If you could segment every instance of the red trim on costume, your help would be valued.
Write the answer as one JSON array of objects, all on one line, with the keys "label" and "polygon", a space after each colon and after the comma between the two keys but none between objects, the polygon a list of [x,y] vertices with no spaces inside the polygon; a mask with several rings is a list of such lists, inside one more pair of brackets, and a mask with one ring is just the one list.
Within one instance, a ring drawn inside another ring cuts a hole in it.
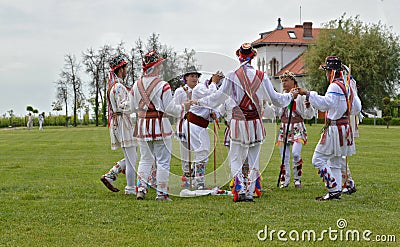
[{"label": "red trim on costume", "polygon": [[170,133],[162,133],[154,135],[153,134],[149,134],[145,135],[143,134],[138,136],[138,138],[150,138],[154,139],[155,138],[164,137],[171,136],[172,134],[172,132],[168,132]]},{"label": "red trim on costume", "polygon": [[163,92],[170,90],[171,88],[169,83],[166,83],[163,88],[162,91]]},{"label": "red trim on costume", "polygon": [[256,75],[251,83],[249,79],[245,73],[243,67],[240,67],[235,73],[239,80],[244,91],[244,95],[238,107],[235,107],[232,112],[233,118],[243,120],[249,120],[260,119],[260,113],[259,100],[256,93],[262,82],[264,75],[264,73],[256,69]]},{"label": "red trim on costume", "polygon": [[123,61],[117,65],[110,69],[113,71],[118,68],[128,63],[124,60],[125,61]]},{"label": "red trim on costume", "polygon": [[187,114],[187,118],[189,121],[189,122],[194,124],[203,128],[207,128],[209,124],[209,121],[191,112],[188,112]]},{"label": "red trim on costume", "polygon": [[[150,108],[152,103],[149,97],[156,86],[161,80],[160,78],[155,78],[146,89],[144,87],[142,79],[141,79],[137,82],[138,88],[138,90],[141,96],[141,99],[139,103],[139,109],[143,109],[144,105],[147,105],[150,110]],[[153,106],[154,108],[154,105]]]}]

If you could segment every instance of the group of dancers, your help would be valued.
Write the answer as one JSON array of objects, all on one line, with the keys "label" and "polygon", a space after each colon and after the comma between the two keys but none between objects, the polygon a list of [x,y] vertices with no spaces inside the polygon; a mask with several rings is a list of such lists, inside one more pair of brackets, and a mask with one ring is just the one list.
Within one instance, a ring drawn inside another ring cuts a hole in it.
[{"label": "group of dancers", "polygon": [[[312,119],[317,109],[326,113],[326,123],[313,155],[312,162],[328,189],[328,193],[315,199],[320,200],[340,199],[342,192],[349,193],[355,192],[355,185],[350,176],[346,157],[355,153],[354,137],[356,133],[355,123],[351,123],[351,117],[361,112],[361,103],[357,93],[355,82],[351,77],[349,69],[336,56],[329,56],[321,67],[330,83],[324,96],[298,87],[295,75],[288,70],[281,77],[283,93],[277,92],[266,74],[254,68],[251,63],[257,52],[249,43],[243,43],[236,52],[240,66],[225,75],[218,70],[209,80],[199,83],[200,73],[192,65],[183,76],[185,85],[177,89],[173,96],[169,83],[163,80],[161,74],[164,59],[155,51],[148,52],[143,59],[143,75],[129,91],[123,81],[127,73],[127,61],[119,54],[110,61],[110,77],[107,93],[109,109],[109,125],[112,149],[122,148],[125,157],[100,178],[107,188],[115,192],[119,191],[113,184],[119,173],[125,172],[127,181],[124,194],[135,195],[138,200],[144,200],[150,187],[156,188],[156,200],[170,201],[168,188],[172,143],[171,137],[175,135],[179,139],[182,167],[182,186],[202,190],[206,189],[205,176],[210,150],[210,141],[207,129],[209,123],[224,117],[226,121],[225,144],[229,146],[228,158],[232,182],[233,202],[254,202],[254,196],[261,195],[259,162],[261,146],[265,138],[266,133],[262,119],[266,107],[273,107],[275,114],[281,118],[281,124],[277,140],[282,158],[280,182],[282,190],[290,185],[290,145],[292,157],[294,184],[295,188],[301,188],[302,163],[301,150],[303,145],[307,143],[307,132],[303,119]],[[172,129],[168,116],[177,118],[176,130]],[[137,158],[136,149],[138,145],[140,149],[140,157],[137,172],[135,167]],[[137,113],[136,124],[132,123],[131,113]],[[342,177],[345,181],[343,186]]]}]

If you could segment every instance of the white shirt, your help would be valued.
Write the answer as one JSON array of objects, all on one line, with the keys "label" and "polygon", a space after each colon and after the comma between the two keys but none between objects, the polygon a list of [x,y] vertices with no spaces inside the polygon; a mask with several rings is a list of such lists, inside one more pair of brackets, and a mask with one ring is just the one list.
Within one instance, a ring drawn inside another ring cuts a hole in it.
[{"label": "white shirt", "polygon": [[[178,118],[182,116],[184,112],[184,105],[176,105],[172,97],[172,93],[170,89],[163,91],[163,87],[168,83],[164,81],[160,81],[155,87],[149,96],[150,101],[153,103],[157,111],[160,111],[172,116]],[[137,112],[139,111],[139,103],[142,98],[139,92],[138,87],[136,82],[133,87],[133,100],[132,100],[134,111]],[[147,89],[151,82],[159,76],[150,76],[148,77],[143,77],[142,80],[144,88]],[[147,108],[147,104],[144,107],[145,111]]]},{"label": "white shirt", "polygon": [[[192,100],[201,99],[217,91],[217,88],[215,83],[211,83],[208,88],[204,83],[198,83],[193,90],[192,95]],[[205,119],[209,121],[210,121],[214,120],[209,115],[213,112],[217,114],[217,118],[219,114],[216,111],[210,108],[202,106],[193,105],[190,109],[190,112]]]},{"label": "white shirt", "polygon": [[[347,109],[346,97],[343,92],[341,88],[335,83],[331,83],[328,88],[324,96],[320,96],[317,92],[313,91],[310,92],[309,102],[317,109],[324,112],[328,110],[327,118],[333,120],[339,119],[343,116]],[[361,110],[361,102],[358,96],[356,91],[354,91],[354,98],[353,100],[350,115],[358,114]]]},{"label": "white shirt", "polygon": [[[221,86],[218,91],[204,98],[198,100],[198,104],[203,106],[207,106],[211,108],[215,108],[224,103],[227,98],[231,97],[236,104],[239,105],[245,93],[238,78],[234,71],[228,73],[226,77],[224,78]],[[264,99],[269,100],[275,105],[281,107],[287,106],[293,98],[293,95],[290,93],[277,93],[274,89],[267,75],[265,75],[259,88],[256,93],[261,105]],[[245,64],[241,66],[243,66],[246,74],[251,82],[253,80],[256,74],[256,70],[249,64]]]}]

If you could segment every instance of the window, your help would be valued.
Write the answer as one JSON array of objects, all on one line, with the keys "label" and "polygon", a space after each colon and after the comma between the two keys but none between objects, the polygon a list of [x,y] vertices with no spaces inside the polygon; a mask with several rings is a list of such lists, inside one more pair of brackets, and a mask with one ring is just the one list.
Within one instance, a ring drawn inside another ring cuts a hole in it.
[{"label": "window", "polygon": [[271,58],[273,59],[269,62],[268,67],[268,74],[271,76],[275,76],[276,74],[279,70],[279,63],[277,59],[275,58]]},{"label": "window", "polygon": [[297,38],[295,32],[293,30],[289,30],[288,33],[289,37],[292,39],[296,39]]}]

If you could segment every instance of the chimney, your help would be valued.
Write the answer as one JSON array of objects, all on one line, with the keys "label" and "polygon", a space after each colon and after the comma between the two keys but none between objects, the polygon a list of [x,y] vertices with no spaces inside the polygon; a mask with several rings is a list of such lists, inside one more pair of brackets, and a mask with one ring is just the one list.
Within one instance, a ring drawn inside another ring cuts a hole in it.
[{"label": "chimney", "polygon": [[281,18],[278,18],[278,25],[276,29],[277,30],[282,30],[283,28],[281,24]]},{"label": "chimney", "polygon": [[312,39],[313,38],[312,33],[312,22],[304,22],[303,25],[303,37],[306,38]]}]

